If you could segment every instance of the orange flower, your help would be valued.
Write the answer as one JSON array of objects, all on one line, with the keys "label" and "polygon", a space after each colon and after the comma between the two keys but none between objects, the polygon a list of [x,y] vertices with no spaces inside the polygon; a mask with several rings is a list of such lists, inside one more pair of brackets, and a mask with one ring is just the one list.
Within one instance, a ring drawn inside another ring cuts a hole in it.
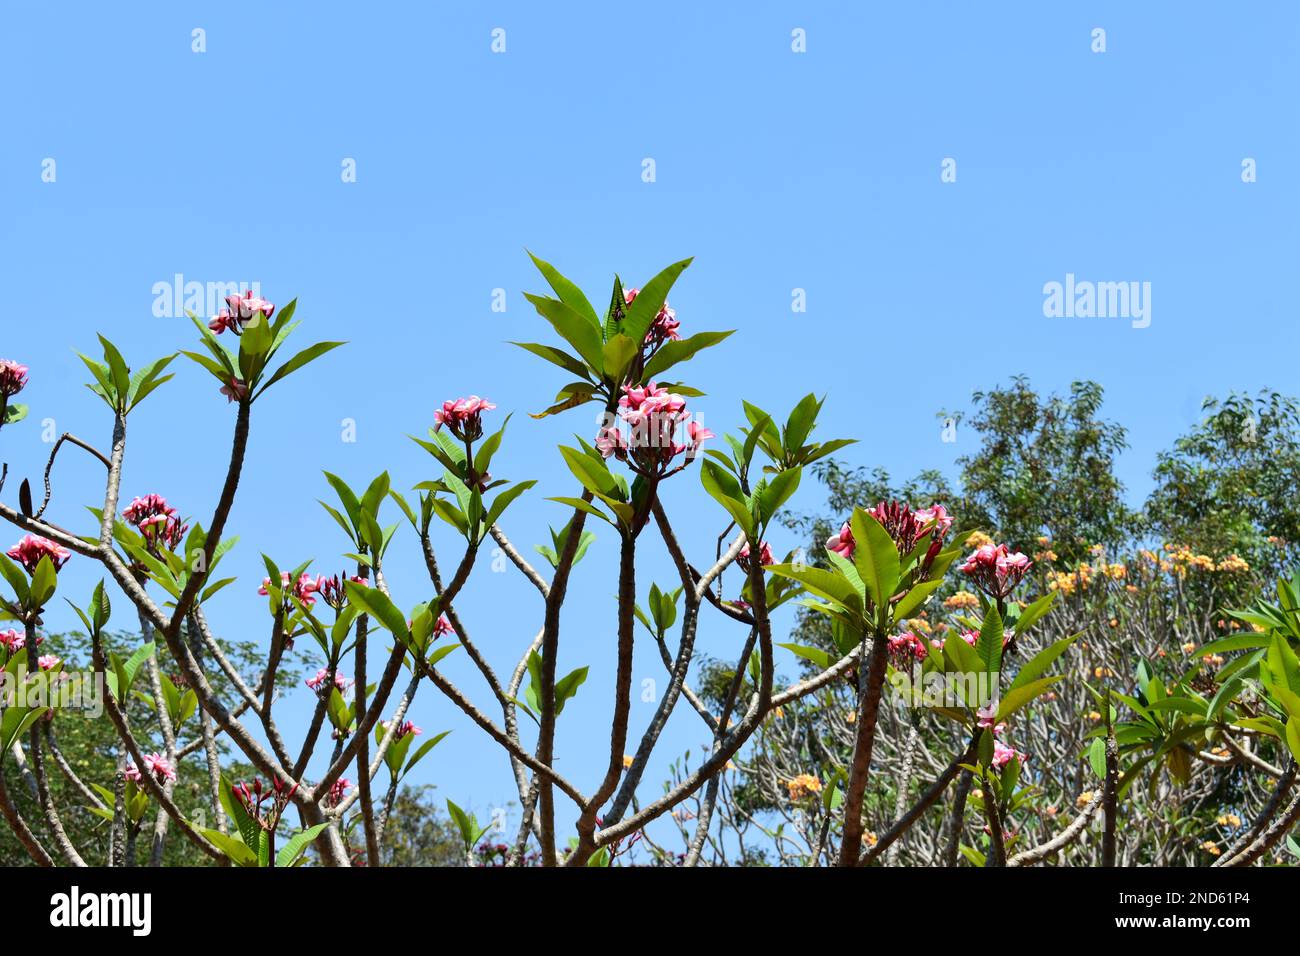
[{"label": "orange flower", "polygon": [[822,783],[815,775],[801,774],[790,780],[786,781],[790,801],[798,801],[822,791]]}]

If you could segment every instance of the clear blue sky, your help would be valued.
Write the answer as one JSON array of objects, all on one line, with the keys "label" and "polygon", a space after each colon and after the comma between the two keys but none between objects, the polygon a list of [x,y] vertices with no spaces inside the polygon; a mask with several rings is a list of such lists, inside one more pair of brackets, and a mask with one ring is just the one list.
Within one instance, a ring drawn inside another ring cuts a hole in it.
[{"label": "clear blue sky", "polygon": [[[943,444],[934,412],[1021,371],[1046,391],[1089,377],[1106,386],[1108,412],[1131,429],[1122,474],[1136,498],[1145,492],[1153,456],[1196,419],[1202,395],[1268,385],[1295,392],[1294,259],[1300,229],[1295,91],[1300,88],[1300,9],[1291,3],[721,4],[464,4],[133,4],[129,6],[0,3],[6,129],[0,153],[0,260],[5,286],[0,355],[30,364],[32,420],[0,434],[0,451],[18,476],[40,476],[42,418],[106,446],[108,423],[73,352],[107,332],[135,363],[192,343],[188,321],[152,315],[155,282],[256,280],[274,303],[300,296],[301,337],[351,340],[256,406],[250,464],[231,523],[242,543],[227,560],[242,580],[212,603],[211,618],[231,638],[266,634],[259,552],[332,570],[344,542],[319,505],[325,467],[359,484],[387,467],[399,488],[436,475],[432,460],[403,436],[423,433],[442,399],[476,392],[517,413],[496,472],[543,483],[507,516],[507,532],[527,549],[565,516],[542,496],[573,492],[553,445],[592,427],[584,412],[533,423],[563,374],[504,343],[546,336],[520,291],[542,291],[523,248],[551,259],[603,304],[615,269],[632,285],[687,254],[698,257],[671,297],[686,330],[737,328],[734,338],[687,368],[710,396],[695,403],[715,431],[736,427],[741,397],[782,412],[808,390],[828,393],[821,435],[861,438],[846,459],[903,474],[952,464],[970,443]],[[233,414],[204,372],[177,362],[178,377],[134,415],[124,495],[159,492],[206,523],[225,464]],[[607,533],[580,568],[569,609],[561,668],[590,664],[593,676],[561,718],[561,769],[589,791],[603,766],[613,666],[613,550]],[[426,686],[413,709],[425,731],[456,730],[418,776],[482,815],[513,795],[501,751]],[[509,669],[541,618],[536,597],[517,576],[484,570],[461,602],[463,615],[498,668]],[[1152,283],[1152,321],[1044,318],[1042,286],[1066,277]],[[724,521],[689,472],[666,492],[690,551],[701,561]],[[85,529],[100,475],[71,453],[56,472],[56,518]],[[428,593],[408,532],[389,563],[395,597],[407,608]],[[655,794],[665,759],[704,740],[693,714],[675,717],[642,796]],[[744,633],[710,618],[699,645],[708,654],[735,653]],[[674,580],[653,537],[640,587]],[[68,595],[84,600],[94,576],[76,559],[63,576]],[[488,693],[463,657],[446,669],[481,702]],[[657,656],[643,647],[636,676],[663,679]],[[819,490],[809,481],[794,506],[818,508]],[[358,442],[340,441],[341,419],[357,420]],[[1241,182],[1243,158],[1258,161],[1258,183]],[[957,160],[957,183],[940,182],[941,161]],[[489,310],[496,287],[508,290],[508,312]],[[806,29],[807,53],[791,52],[792,29]],[[207,53],[191,52],[193,28],[206,29]],[[806,289],[807,313],[791,312],[793,288]],[[1106,53],[1092,53],[1092,28],[1106,29]],[[490,51],[492,29],[506,30],[506,53]],[[345,158],[356,160],[357,183],[340,181]],[[641,181],[644,158],[656,160],[657,182]],[[56,160],[56,182],[41,182],[44,159]],[[71,627],[72,616],[52,609],[50,627]],[[450,534],[438,541],[444,564],[454,560]],[[653,710],[637,703],[635,731]]]}]

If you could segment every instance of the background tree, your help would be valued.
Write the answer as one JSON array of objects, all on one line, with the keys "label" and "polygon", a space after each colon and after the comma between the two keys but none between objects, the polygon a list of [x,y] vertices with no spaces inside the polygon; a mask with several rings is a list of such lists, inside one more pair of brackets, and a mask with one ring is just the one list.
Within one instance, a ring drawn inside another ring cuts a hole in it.
[{"label": "background tree", "polygon": [[1207,416],[1159,456],[1154,475],[1157,485],[1147,501],[1146,512],[1151,529],[1168,541],[1175,541],[1216,557],[1236,554],[1273,576],[1295,558],[1300,533],[1300,408],[1295,399],[1264,389],[1255,398],[1236,392],[1221,400],[1211,397],[1202,404]]},{"label": "background tree", "polygon": [[978,527],[1021,549],[1030,550],[1039,536],[1048,535],[1057,554],[1069,562],[1084,556],[1091,545],[1118,546],[1133,530],[1136,518],[1123,501],[1124,487],[1114,473],[1115,457],[1127,447],[1125,428],[1100,416],[1104,389],[1091,381],[1072,382],[1068,396],[1039,397],[1024,376],[1015,376],[1009,386],[974,392],[970,414],[942,412],[940,417],[964,423],[978,435],[979,450],[960,459],[962,498],[952,509],[968,527]]}]

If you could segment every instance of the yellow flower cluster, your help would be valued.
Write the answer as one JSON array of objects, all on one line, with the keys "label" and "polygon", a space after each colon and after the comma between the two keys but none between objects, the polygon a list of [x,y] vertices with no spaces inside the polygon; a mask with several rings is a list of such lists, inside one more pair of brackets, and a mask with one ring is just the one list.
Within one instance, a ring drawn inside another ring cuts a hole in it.
[{"label": "yellow flower cluster", "polygon": [[969,549],[974,550],[987,545],[993,545],[994,541],[990,536],[983,532],[977,530],[971,533],[966,542],[966,545]]},{"label": "yellow flower cluster", "polygon": [[1215,570],[1215,563],[1212,557],[1202,554],[1196,554],[1187,546],[1167,543],[1165,547],[1177,573],[1182,574],[1189,568],[1211,572]]},{"label": "yellow flower cluster", "polygon": [[1245,560],[1234,554],[1220,561],[1217,567],[1217,571],[1231,573],[1243,573],[1249,571],[1249,565]]},{"label": "yellow flower cluster", "polygon": [[977,596],[970,592],[962,590],[955,593],[944,601],[944,606],[949,609],[960,610],[974,609],[979,606],[979,600]]},{"label": "yellow flower cluster", "polygon": [[1238,815],[1229,813],[1218,817],[1216,822],[1221,826],[1234,827],[1232,828],[1241,827],[1242,821]]},{"label": "yellow flower cluster", "polygon": [[801,774],[790,780],[786,781],[786,785],[791,801],[798,801],[822,791],[822,783],[817,777],[810,774]]}]

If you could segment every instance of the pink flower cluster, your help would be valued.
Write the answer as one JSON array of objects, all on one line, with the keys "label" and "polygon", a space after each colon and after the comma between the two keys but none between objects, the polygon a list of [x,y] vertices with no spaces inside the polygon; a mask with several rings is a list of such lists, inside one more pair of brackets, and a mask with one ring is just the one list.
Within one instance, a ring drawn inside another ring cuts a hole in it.
[{"label": "pink flower cluster", "polygon": [[324,799],[324,803],[326,807],[333,808],[338,806],[342,802],[352,785],[350,781],[346,778],[339,778],[331,787]]},{"label": "pink flower cluster", "polygon": [[901,668],[908,665],[911,660],[924,661],[929,655],[929,648],[925,641],[912,632],[906,632],[888,638],[887,645],[888,653],[895,666]]},{"label": "pink flower cluster", "polygon": [[[657,314],[651,326],[646,335],[644,344],[656,346],[670,340],[680,340],[679,328],[680,324],[676,318],[676,312],[665,303]],[[640,289],[626,289],[624,293],[625,302],[629,305],[637,298]]]},{"label": "pink flower cluster", "polygon": [[8,629],[10,630],[0,631],[0,647],[2,647],[10,654],[15,653],[25,647],[25,635],[21,632],[15,629]]},{"label": "pink flower cluster", "polygon": [[71,555],[69,551],[56,543],[44,537],[28,534],[17,544],[7,552],[7,556],[22,565],[29,574],[33,573],[43,557],[49,557],[56,571],[62,568]]},{"label": "pink flower cluster", "polygon": [[1001,770],[1014,758],[1018,759],[1022,765],[1028,759],[1028,755],[1013,748],[1003,743],[999,740],[994,740],[994,752],[992,760],[992,767],[997,770]]},{"label": "pink flower cluster", "polygon": [[[774,564],[773,555],[768,542],[760,542],[759,553],[759,565],[764,566]],[[750,546],[747,542],[742,548],[738,556],[737,560],[742,569],[748,572],[750,569],[751,551]]]},{"label": "pink flower cluster", "polygon": [[[144,756],[143,761],[145,768],[154,778],[160,782],[177,780],[177,775],[175,769],[165,757],[157,753],[153,753]],[[132,762],[125,767],[124,776],[128,779],[138,783],[142,780],[141,770]]]},{"label": "pink flower cluster", "polygon": [[365,579],[359,576],[335,575],[329,578],[322,575],[317,577],[311,588],[324,600],[327,605],[337,610],[341,609],[346,600],[345,586],[346,582],[365,584]]},{"label": "pink flower cluster", "polygon": [[60,666],[62,662],[60,658],[52,654],[40,656],[37,662],[41,671],[50,671],[54,670]]},{"label": "pink flower cluster", "polygon": [[[309,608],[314,606],[316,593],[321,589],[321,582],[326,579],[319,576],[315,579],[305,572],[301,574],[296,582],[291,582],[289,572],[281,572],[281,580],[280,589],[296,598],[304,605]],[[258,595],[269,596],[270,578],[264,578],[262,585],[258,591]]]},{"label": "pink flower cluster", "polygon": [[[275,779],[270,787],[264,785],[260,779],[255,779],[251,786],[243,781],[232,786],[232,793],[248,813],[266,828],[273,829],[277,823],[283,811],[298,788],[296,783],[289,786]],[[270,802],[269,808],[263,806],[269,798]]]},{"label": "pink flower cluster", "polygon": [[189,526],[183,525],[175,508],[170,507],[161,495],[150,494],[143,497],[136,497],[123,512],[123,518],[140,532],[151,552],[156,552],[158,544],[172,551],[180,544]]},{"label": "pink flower cluster", "polygon": [[231,378],[228,384],[223,386],[219,390],[220,394],[226,396],[228,400],[228,404],[238,401],[244,401],[248,395],[248,384],[241,379],[235,378]]},{"label": "pink flower cluster", "polygon": [[440,615],[435,624],[433,635],[434,639],[446,635],[454,633],[454,629],[448,618],[444,615]]},{"label": "pink flower cluster", "polygon": [[[613,456],[624,462],[629,462],[638,473],[666,477],[671,460],[684,452],[688,464],[698,453],[702,442],[715,437],[713,433],[691,417],[683,397],[651,382],[643,387],[623,386],[617,413],[624,427],[616,423],[605,426],[598,435],[594,446],[605,459]],[[684,426],[685,443],[678,441],[678,433]]]},{"label": "pink flower cluster", "polygon": [[[21,392],[27,383],[28,367],[10,360],[0,360],[0,406],[3,406],[5,400]],[[0,407],[0,413],[4,409]]]},{"label": "pink flower cluster", "polygon": [[[943,505],[938,505],[913,511],[905,503],[880,501],[869,513],[879,522],[894,541],[900,555],[909,554],[926,535],[930,535],[930,542],[925,555],[919,565],[923,576],[942,548],[944,539],[953,522]],[[839,532],[827,539],[826,548],[850,561],[854,556],[856,544],[850,523],[845,522]]]},{"label": "pink flower cluster", "polygon": [[474,441],[482,435],[481,416],[483,412],[495,409],[496,405],[475,395],[469,397],[444,401],[442,408],[434,413],[435,429],[446,425],[457,438],[463,441]]},{"label": "pink flower cluster", "polygon": [[972,553],[961,566],[960,570],[969,577],[976,586],[992,599],[1003,600],[1011,594],[1032,565],[1031,561],[1024,553],[1010,551],[1005,544],[994,545],[989,544],[982,546]]},{"label": "pink flower cluster", "polygon": [[[306,680],[306,686],[314,691],[318,691],[329,682],[329,672],[327,668],[320,668],[315,676]],[[344,693],[351,685],[352,681],[344,678],[342,674],[335,673],[332,686]]]},{"label": "pink flower cluster", "polygon": [[[394,740],[400,740],[409,735],[418,735],[422,734],[422,729],[412,723],[414,722],[408,720],[402,724],[400,724],[395,732]],[[381,725],[386,732],[392,725],[392,720],[381,721]]]},{"label": "pink flower cluster", "polygon": [[260,312],[269,320],[277,307],[250,291],[245,291],[242,296],[238,295],[226,296],[226,301],[228,308],[224,309],[208,323],[209,329],[218,335],[227,330],[240,334],[243,326]]}]

